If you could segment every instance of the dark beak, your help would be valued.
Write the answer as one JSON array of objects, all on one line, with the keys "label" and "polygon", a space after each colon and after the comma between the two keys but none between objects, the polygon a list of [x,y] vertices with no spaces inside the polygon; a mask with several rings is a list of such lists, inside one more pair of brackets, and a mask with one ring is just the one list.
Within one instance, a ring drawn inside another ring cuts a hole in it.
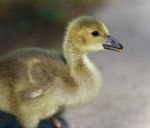
[{"label": "dark beak", "polygon": [[107,35],[106,38],[106,42],[107,43],[103,44],[104,49],[112,50],[116,51],[120,51],[123,50],[123,45],[119,43],[119,41],[112,37],[113,36]]}]

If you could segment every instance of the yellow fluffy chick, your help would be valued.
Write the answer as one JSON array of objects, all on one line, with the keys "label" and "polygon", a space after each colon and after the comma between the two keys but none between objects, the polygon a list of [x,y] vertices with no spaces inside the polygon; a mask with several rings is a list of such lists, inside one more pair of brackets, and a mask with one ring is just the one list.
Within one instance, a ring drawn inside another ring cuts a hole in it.
[{"label": "yellow fluffy chick", "polygon": [[16,116],[16,117],[23,127],[24,128],[37,128],[40,120],[45,118],[52,117],[64,107],[69,107],[87,103],[97,96],[101,85],[100,75],[98,71],[91,61],[87,58],[87,53],[104,49],[108,49],[112,50],[119,51],[123,49],[122,45],[115,39],[109,35],[109,33],[105,25],[101,22],[90,16],[81,16],[72,21],[68,26],[64,39],[63,46],[63,54],[58,53],[50,51],[45,49],[31,48],[21,50],[13,52],[5,56],[0,59],[0,110],[10,113]]}]

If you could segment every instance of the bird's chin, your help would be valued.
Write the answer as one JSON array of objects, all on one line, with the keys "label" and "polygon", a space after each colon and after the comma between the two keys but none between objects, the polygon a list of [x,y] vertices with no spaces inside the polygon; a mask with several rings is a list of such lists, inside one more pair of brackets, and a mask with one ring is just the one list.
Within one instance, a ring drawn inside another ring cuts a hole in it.
[{"label": "bird's chin", "polygon": [[91,46],[89,50],[89,51],[96,52],[101,50],[105,50],[103,46],[99,45],[95,45],[97,46]]}]

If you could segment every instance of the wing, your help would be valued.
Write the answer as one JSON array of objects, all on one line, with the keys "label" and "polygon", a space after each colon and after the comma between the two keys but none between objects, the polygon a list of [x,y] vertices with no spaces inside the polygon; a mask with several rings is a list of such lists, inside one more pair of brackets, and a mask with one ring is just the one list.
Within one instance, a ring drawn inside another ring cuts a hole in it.
[{"label": "wing", "polygon": [[27,89],[23,90],[22,95],[23,93],[23,98],[28,99],[34,99],[46,94],[47,92],[55,86],[58,86],[54,84],[57,82],[55,82],[58,77],[60,78],[66,76],[68,73],[68,69],[66,65],[66,61],[63,55],[58,54],[60,55],[50,56],[44,56],[36,58],[33,59],[33,58],[28,61],[27,68],[27,75],[28,81],[30,85]]},{"label": "wing", "polygon": [[59,82],[57,78],[61,78],[68,79],[69,73],[68,67],[67,66],[66,61],[62,54],[56,53],[58,52],[53,52],[49,50],[36,48],[31,48],[29,49],[25,49],[17,51],[12,52],[9,54],[0,59],[0,82],[1,82],[0,86],[4,85],[4,87],[8,88],[12,88],[14,89],[9,89],[13,95],[19,95],[20,98],[29,99],[33,99],[41,96],[44,95]]}]

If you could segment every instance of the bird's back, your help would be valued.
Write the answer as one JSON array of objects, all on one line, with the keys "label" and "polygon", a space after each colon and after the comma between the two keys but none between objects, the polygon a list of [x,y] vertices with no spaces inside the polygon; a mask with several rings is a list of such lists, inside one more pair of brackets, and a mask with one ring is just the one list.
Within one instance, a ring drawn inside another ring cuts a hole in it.
[{"label": "bird's back", "polygon": [[52,70],[54,71],[49,73],[57,75],[57,72],[53,72],[56,71],[61,70],[65,71],[67,68],[65,59],[61,53],[56,52],[45,49],[35,48],[26,48],[28,49],[24,49],[16,51],[10,52],[9,54],[5,55],[0,58],[0,80],[4,78],[7,79],[11,79],[17,75],[21,76],[20,75],[26,72],[29,67],[34,69],[36,68],[36,64],[38,64],[42,66],[43,64],[43,67],[40,67],[48,71],[48,66],[50,70],[54,69]]}]

